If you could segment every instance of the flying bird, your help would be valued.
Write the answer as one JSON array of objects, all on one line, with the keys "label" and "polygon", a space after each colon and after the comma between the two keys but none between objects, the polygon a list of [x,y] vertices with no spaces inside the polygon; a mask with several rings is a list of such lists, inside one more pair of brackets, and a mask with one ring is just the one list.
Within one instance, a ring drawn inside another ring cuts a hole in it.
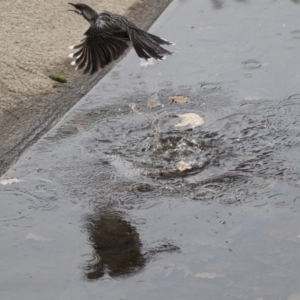
[{"label": "flying bird", "polygon": [[77,45],[70,46],[70,49],[76,49],[76,52],[68,56],[76,59],[70,64],[76,66],[76,69],[84,69],[84,74],[88,73],[93,74],[113,61],[118,59],[131,44],[132,44],[138,56],[147,60],[150,58],[161,60],[167,55],[171,55],[173,53],[160,46],[163,45],[169,45],[173,44],[166,40],[142,30],[123,16],[105,11],[98,13],[87,5],[79,3],[78,4],[68,3],[75,8],[70,10],[84,17],[90,24],[89,29],[84,33],[86,37]]}]

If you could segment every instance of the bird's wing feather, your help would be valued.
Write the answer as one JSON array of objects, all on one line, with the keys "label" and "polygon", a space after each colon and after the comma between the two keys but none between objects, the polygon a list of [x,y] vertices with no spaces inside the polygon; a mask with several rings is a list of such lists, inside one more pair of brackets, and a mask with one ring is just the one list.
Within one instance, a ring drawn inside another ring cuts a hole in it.
[{"label": "bird's wing feather", "polygon": [[79,50],[72,55],[76,58],[75,62],[79,70],[80,69],[85,68],[84,73],[90,73],[92,74],[104,67],[114,60],[118,59],[128,47],[129,37],[127,31],[122,28],[110,18],[106,18],[105,14],[102,18],[100,14],[96,21],[85,33],[86,37],[81,41],[79,45],[74,46],[74,48]]},{"label": "bird's wing feather", "polygon": [[85,37],[78,45],[71,47],[77,50],[73,55],[78,69],[84,68],[84,73],[94,73],[100,68],[104,67],[114,60],[118,59],[126,50],[131,42],[138,56],[145,59],[153,58],[161,60],[166,55],[171,55],[172,53],[161,46],[162,45],[170,45],[171,43],[159,37],[139,29],[136,25],[132,23],[123,16],[107,12],[99,13],[94,23],[85,33]]}]

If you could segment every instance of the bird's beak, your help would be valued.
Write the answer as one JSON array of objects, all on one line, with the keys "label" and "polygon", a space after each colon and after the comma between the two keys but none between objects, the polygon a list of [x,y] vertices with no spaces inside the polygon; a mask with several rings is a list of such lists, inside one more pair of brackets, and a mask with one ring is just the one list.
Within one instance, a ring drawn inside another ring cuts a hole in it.
[{"label": "bird's beak", "polygon": [[69,4],[73,6],[74,6],[75,9],[71,9],[67,11],[72,11],[80,15],[82,15],[82,14],[81,10],[78,9],[75,4],[71,3],[67,3]]}]

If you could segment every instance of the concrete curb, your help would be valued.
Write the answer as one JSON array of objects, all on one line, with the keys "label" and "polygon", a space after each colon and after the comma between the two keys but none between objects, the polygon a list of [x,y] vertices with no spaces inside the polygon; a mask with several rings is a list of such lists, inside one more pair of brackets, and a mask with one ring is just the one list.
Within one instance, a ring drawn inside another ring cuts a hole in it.
[{"label": "concrete curb", "polygon": [[[0,176],[6,171],[11,164],[15,162],[18,157],[31,145],[37,141],[40,137],[53,127],[62,116],[102,78],[117,64],[113,63],[94,76],[84,75],[76,72],[67,85],[59,84],[54,85],[57,90],[55,97],[49,97],[46,106],[39,108],[39,112],[28,116],[25,121],[21,121],[16,115],[7,111],[6,117],[1,120],[0,135]],[[137,2],[128,9],[126,16],[143,29],[148,29],[151,25],[159,16],[162,12],[169,4],[172,0],[141,0],[143,1]],[[48,96],[41,93],[40,95],[34,96],[39,98]],[[70,63],[66,57],[66,64]],[[18,114],[22,114],[21,110]]]}]

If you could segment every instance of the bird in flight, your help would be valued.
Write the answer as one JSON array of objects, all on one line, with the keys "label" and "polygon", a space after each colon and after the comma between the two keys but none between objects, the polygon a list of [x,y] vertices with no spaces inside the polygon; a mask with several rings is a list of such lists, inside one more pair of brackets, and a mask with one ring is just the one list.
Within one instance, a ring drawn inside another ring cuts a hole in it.
[{"label": "bird in flight", "polygon": [[167,55],[173,54],[160,45],[170,45],[173,44],[155,35],[146,32],[139,28],[123,16],[105,11],[98,13],[87,5],[81,3],[77,4],[69,3],[74,8],[69,10],[81,15],[90,23],[90,27],[85,33],[85,37],[78,45],[70,46],[71,49],[77,50],[68,56],[76,59],[70,64],[76,66],[76,69],[84,69],[84,74],[88,73],[93,74],[113,61],[118,59],[131,44],[132,44],[138,56],[147,60],[150,58],[161,60]]}]

